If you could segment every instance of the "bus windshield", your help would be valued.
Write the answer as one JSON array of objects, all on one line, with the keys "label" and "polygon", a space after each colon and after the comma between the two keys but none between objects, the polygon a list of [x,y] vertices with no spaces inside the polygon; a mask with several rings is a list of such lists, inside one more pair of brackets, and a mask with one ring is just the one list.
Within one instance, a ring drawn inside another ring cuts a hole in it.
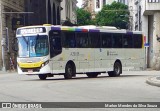
[{"label": "bus windshield", "polygon": [[47,35],[38,35],[34,36],[26,36],[18,37],[18,43],[19,47],[18,56],[21,57],[40,57],[48,55],[49,53],[48,37]]}]

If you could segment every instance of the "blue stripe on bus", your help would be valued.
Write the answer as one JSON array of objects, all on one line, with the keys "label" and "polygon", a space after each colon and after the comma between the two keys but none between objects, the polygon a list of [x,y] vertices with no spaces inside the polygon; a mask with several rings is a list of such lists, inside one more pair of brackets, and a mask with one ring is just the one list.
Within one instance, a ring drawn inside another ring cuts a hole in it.
[{"label": "blue stripe on bus", "polygon": [[75,28],[75,31],[81,32],[82,30],[83,29],[77,28]]}]

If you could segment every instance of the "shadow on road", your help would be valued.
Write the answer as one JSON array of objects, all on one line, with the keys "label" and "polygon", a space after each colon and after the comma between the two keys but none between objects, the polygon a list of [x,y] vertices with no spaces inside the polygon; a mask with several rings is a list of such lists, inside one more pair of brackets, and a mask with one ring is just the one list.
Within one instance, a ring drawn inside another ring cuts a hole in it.
[{"label": "shadow on road", "polygon": [[90,79],[88,80],[102,79],[102,78],[105,79],[105,78],[108,79],[116,79],[129,78],[138,77],[142,77],[146,76],[146,77],[150,75],[122,75],[118,77],[111,77],[103,75],[100,76],[99,76],[96,78],[82,77],[75,77],[71,79],[67,79],[63,78],[63,75],[62,78],[59,78],[55,77],[57,78],[51,77],[49,77],[45,80],[36,79],[24,80],[22,81],[68,81],[81,80],[86,80]]}]

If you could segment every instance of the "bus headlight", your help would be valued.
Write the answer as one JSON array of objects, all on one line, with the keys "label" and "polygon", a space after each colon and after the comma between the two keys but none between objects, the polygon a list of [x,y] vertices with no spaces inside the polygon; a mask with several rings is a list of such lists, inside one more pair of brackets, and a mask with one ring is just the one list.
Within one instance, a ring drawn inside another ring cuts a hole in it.
[{"label": "bus headlight", "polygon": [[46,66],[49,62],[49,60],[48,60],[42,64],[42,67]]}]

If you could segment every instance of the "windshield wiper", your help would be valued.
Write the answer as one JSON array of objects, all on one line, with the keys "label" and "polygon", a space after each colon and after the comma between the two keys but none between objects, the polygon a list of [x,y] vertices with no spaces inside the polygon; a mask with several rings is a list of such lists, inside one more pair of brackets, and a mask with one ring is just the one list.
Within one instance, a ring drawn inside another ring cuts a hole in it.
[{"label": "windshield wiper", "polygon": [[28,42],[24,36],[22,36],[23,40],[26,42],[27,46],[29,45]]}]

